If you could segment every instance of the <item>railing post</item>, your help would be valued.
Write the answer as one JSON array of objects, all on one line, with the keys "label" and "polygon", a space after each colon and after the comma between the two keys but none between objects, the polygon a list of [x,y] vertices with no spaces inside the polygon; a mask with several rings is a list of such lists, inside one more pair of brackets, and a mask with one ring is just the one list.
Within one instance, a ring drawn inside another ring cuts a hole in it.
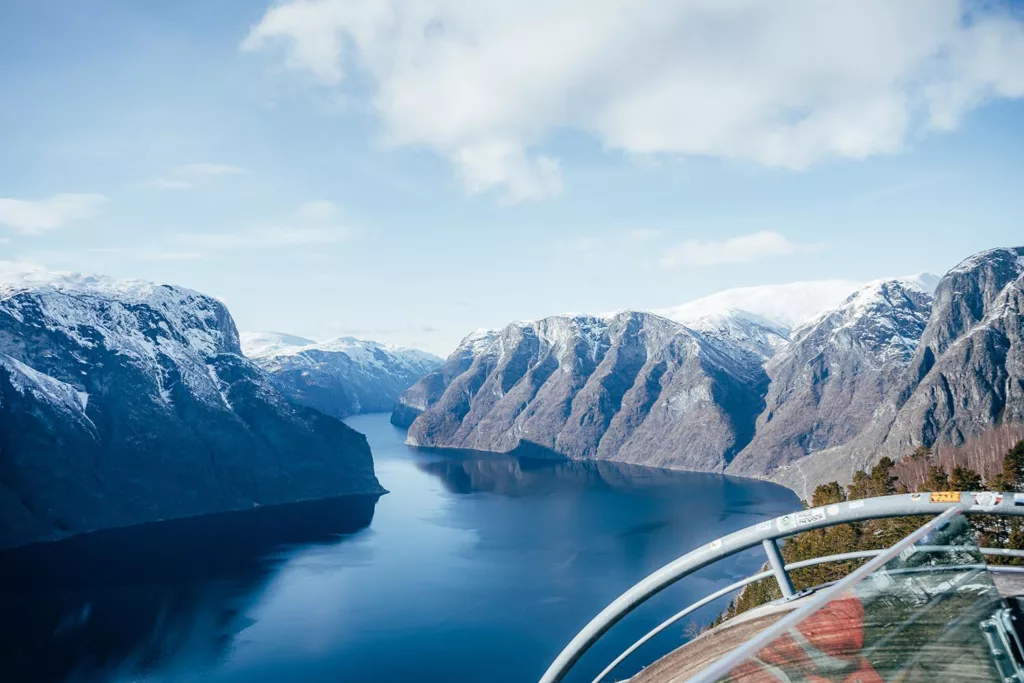
[{"label": "railing post", "polygon": [[785,600],[792,600],[796,595],[792,582],[786,568],[775,539],[763,539],[762,544],[768,558],[770,566],[781,591],[782,595]]}]

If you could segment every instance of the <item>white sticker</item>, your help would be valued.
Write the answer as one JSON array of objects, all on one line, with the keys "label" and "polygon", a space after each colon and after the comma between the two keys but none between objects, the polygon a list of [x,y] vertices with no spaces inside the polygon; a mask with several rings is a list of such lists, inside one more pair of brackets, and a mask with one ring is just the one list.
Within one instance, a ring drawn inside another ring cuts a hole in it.
[{"label": "white sticker", "polygon": [[860,508],[864,506],[864,500],[855,500],[849,502],[848,507],[850,509],[856,509]]},{"label": "white sticker", "polygon": [[839,514],[839,509],[837,505],[830,505],[827,509],[827,513],[831,516],[835,516]]},{"label": "white sticker", "polygon": [[796,513],[796,522],[797,526],[805,526],[824,521],[826,517],[825,511],[821,508],[815,508]]},{"label": "white sticker", "polygon": [[763,521],[765,522],[758,523],[755,528],[756,531],[761,531],[770,530],[772,527],[772,521]]},{"label": "white sticker", "polygon": [[790,514],[777,518],[777,527],[780,532],[784,532],[796,528],[797,524],[794,514]]},{"label": "white sticker", "polygon": [[971,509],[982,510],[989,510],[999,505],[1002,501],[1002,493],[986,492],[981,492],[974,494],[974,504]]}]

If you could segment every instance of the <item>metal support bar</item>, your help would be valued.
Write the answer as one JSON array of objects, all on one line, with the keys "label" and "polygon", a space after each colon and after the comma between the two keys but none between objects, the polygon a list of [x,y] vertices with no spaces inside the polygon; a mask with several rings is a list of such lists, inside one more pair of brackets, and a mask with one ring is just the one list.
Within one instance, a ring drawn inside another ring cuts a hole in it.
[{"label": "metal support bar", "polygon": [[796,593],[790,577],[785,567],[784,562],[777,544],[774,539],[763,539],[762,545],[767,555],[769,563],[775,578],[781,591],[783,598],[788,601],[796,598]]}]

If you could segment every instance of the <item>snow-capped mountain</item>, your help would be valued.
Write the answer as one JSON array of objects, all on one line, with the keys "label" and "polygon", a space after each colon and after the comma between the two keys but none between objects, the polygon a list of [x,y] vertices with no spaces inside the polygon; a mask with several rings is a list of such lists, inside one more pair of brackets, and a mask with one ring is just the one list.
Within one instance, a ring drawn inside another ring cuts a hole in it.
[{"label": "snow-capped mountain", "polygon": [[410,424],[408,440],[411,444],[608,460],[720,472],[750,438],[767,380],[758,355],[650,313],[626,312],[611,317],[559,316],[510,324],[499,332],[479,331],[466,339],[441,369],[427,376],[401,397],[393,422]]},{"label": "snow-capped mountain", "polygon": [[901,279],[870,283],[851,295],[839,305],[794,330],[789,344],[767,362],[766,369],[771,381],[754,438],[730,466],[737,473],[764,473],[808,454],[845,443],[862,431],[910,361],[927,323],[931,306],[931,294],[915,279]]},{"label": "snow-capped mountain", "polygon": [[166,518],[351,493],[381,493],[365,438],[335,419],[293,404],[271,382],[264,372],[242,356],[235,324],[225,306],[215,299],[181,287],[72,274],[30,271],[5,273],[0,289],[0,546],[10,546],[89,530]]},{"label": "snow-capped mountain", "polygon": [[729,290],[654,314],[630,312],[601,316],[561,316],[512,324],[499,331],[480,330],[467,337],[444,365],[404,393],[394,411],[393,423],[409,426],[409,443],[499,451],[523,451],[741,474],[776,479],[809,496],[815,484],[835,479],[848,481],[854,469],[869,466],[882,454],[901,456],[919,444],[958,442],[1001,420],[1024,421],[1024,293],[1024,248],[988,251],[972,257],[942,278],[925,274],[860,283],[834,280]]},{"label": "snow-capped mountain", "polygon": [[440,367],[444,360],[426,352],[346,337],[320,342],[274,332],[248,332],[241,335],[242,350],[270,375],[277,387],[294,401],[339,418],[358,413],[391,411],[399,395],[428,373]]},{"label": "snow-capped mountain", "polygon": [[988,250],[974,255],[950,270],[936,286],[930,317],[905,371],[895,382],[863,431],[845,445],[815,453],[771,475],[775,478],[799,490],[803,481],[816,482],[852,477],[852,471],[869,465],[884,455],[898,459],[913,451],[919,445],[956,444],[977,436],[992,425],[1024,422],[1024,247]]}]

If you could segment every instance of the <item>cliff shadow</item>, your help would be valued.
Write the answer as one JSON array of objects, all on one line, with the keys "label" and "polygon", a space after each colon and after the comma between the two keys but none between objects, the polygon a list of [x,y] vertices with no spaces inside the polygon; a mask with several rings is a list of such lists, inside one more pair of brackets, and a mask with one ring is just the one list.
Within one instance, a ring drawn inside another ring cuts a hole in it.
[{"label": "cliff shadow", "polygon": [[300,547],[338,543],[369,526],[379,496],[351,496],[159,522],[86,534],[61,541],[24,547],[0,555],[0,680],[45,682],[103,680],[124,676],[131,680],[177,659],[217,661],[235,634],[251,624],[243,614],[278,566]]}]

